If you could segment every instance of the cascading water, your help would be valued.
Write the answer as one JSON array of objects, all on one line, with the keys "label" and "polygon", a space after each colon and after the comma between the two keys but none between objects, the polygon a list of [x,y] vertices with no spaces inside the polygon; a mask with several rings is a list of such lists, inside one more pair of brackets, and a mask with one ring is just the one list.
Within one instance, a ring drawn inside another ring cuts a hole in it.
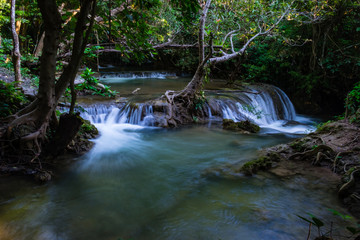
[{"label": "cascading water", "polygon": [[[255,86],[247,87],[246,91],[223,92],[209,93],[209,103],[206,104],[205,109],[208,111],[209,121],[217,121],[213,117],[216,108],[220,110],[219,117],[223,119],[230,119],[237,121],[249,120],[257,124],[263,128],[271,129],[278,132],[299,133],[301,134],[312,131],[315,129],[309,119],[297,116],[293,105],[285,93],[280,89],[276,87],[268,85]],[[116,106],[101,106],[97,105],[92,107],[85,108],[84,118],[90,120],[92,123],[117,124],[126,123],[144,126],[155,126],[155,121],[152,106],[148,104],[129,104],[120,107]]]},{"label": "cascading water", "polygon": [[106,82],[115,81],[119,82],[123,81],[127,81],[137,79],[164,79],[170,77],[176,77],[176,73],[164,72],[154,72],[150,71],[146,72],[142,71],[143,72],[108,72],[101,75],[100,80]]},{"label": "cascading water", "polygon": [[81,114],[83,118],[89,121],[94,124],[122,124],[126,123],[135,125],[150,126],[154,126],[153,118],[152,113],[153,115],[153,109],[151,105],[143,104],[128,104],[120,107],[112,105],[108,106],[101,106],[99,109],[99,106],[85,107],[83,113]]},{"label": "cascading water", "polygon": [[247,87],[246,90],[229,92],[218,92],[212,95],[212,99],[210,99],[209,103],[213,111],[220,111],[223,119],[231,119],[235,121],[240,121],[249,120],[259,125],[260,127],[270,129],[281,132],[296,133],[306,133],[315,130],[310,120],[299,116],[296,113],[293,105],[287,95],[280,89],[274,86],[268,85],[257,85]]}]

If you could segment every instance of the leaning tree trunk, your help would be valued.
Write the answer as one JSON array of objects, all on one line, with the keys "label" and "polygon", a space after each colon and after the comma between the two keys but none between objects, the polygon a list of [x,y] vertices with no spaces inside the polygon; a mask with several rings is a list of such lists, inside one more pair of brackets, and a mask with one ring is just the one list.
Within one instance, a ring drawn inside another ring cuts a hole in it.
[{"label": "leaning tree trunk", "polygon": [[[42,150],[42,143],[46,135],[49,124],[60,98],[68,87],[70,82],[74,82],[79,66],[94,20],[96,0],[85,0],[81,1],[81,7],[75,30],[75,37],[73,47],[73,53],[69,65],[65,68],[63,73],[57,81],[55,77],[56,69],[57,52],[59,47],[62,20],[55,0],[38,0],[38,5],[43,19],[45,32],[44,43],[44,49],[40,59],[40,77],[38,94],[36,99],[29,105],[11,117],[13,120],[9,123],[5,137],[11,141],[16,138],[19,143],[20,147],[31,141],[37,147],[35,157],[39,156]],[[31,131],[27,128],[27,132],[19,131],[15,130],[24,125],[32,126]],[[90,23],[87,27],[88,17],[91,10],[92,18]],[[15,135],[20,132],[20,135]]]},{"label": "leaning tree trunk", "polygon": [[[172,91],[168,91],[165,93],[165,97],[168,104],[168,111],[167,122],[168,126],[177,126],[178,124],[182,124],[192,122],[195,116],[199,114],[199,109],[197,114],[194,103],[195,102],[198,94],[202,87],[205,74],[204,70],[207,65],[207,61],[210,55],[205,58],[204,38],[205,32],[205,24],[207,16],[208,11],[212,0],[207,0],[204,7],[200,17],[198,41],[199,49],[199,64],[195,74],[192,79],[184,89],[178,93]],[[200,116],[204,114],[203,112],[200,112]]]},{"label": "leaning tree trunk", "polygon": [[16,31],[16,24],[15,13],[16,7],[15,9],[16,4],[16,0],[11,0],[11,28],[13,43],[14,48],[13,49],[12,55],[12,59],[14,67],[15,76],[15,80],[19,85],[22,81],[21,72],[21,57],[19,44],[19,40],[18,35]]}]

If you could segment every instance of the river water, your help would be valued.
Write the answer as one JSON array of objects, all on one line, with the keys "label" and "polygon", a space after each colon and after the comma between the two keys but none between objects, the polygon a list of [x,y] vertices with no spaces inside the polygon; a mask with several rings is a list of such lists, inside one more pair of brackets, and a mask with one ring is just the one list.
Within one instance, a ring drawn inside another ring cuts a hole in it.
[{"label": "river water", "polygon": [[[202,174],[212,168],[226,163],[245,162],[256,157],[256,151],[264,147],[288,142],[299,136],[299,131],[312,131],[311,118],[296,116],[297,123],[289,127],[275,122],[268,123],[258,134],[240,134],[222,130],[217,121],[204,125],[189,126],[178,129],[164,129],[143,125],[144,121],[139,120],[138,124],[130,124],[119,116],[112,119],[111,114],[117,108],[111,107],[103,112],[104,118],[91,118],[89,114],[85,116],[94,122],[101,134],[95,141],[95,146],[90,152],[79,158],[65,171],[60,173],[53,182],[40,186],[20,178],[8,178],[0,183],[0,239],[5,240],[15,239],[66,240],[173,239],[306,239],[309,225],[296,215],[306,216],[310,213],[325,221],[327,228],[332,220],[342,230],[347,223],[343,223],[327,209],[333,209],[346,214],[335,196],[335,187],[321,178],[314,179],[298,176],[287,179],[279,179],[267,174],[260,174],[253,177],[240,177],[235,180],[207,178]],[[313,237],[318,232],[313,229]]]}]

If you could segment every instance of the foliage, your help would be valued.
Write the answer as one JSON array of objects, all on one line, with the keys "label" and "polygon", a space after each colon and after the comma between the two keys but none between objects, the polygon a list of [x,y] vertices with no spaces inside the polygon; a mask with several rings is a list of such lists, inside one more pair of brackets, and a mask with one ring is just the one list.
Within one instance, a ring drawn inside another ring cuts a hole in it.
[{"label": "foliage", "polygon": [[97,45],[94,46],[88,47],[84,50],[83,62],[88,65],[89,64],[92,62],[94,62],[97,57],[97,51],[105,48]]},{"label": "foliage", "polygon": [[21,107],[28,102],[28,101],[23,93],[17,89],[16,90],[15,84],[14,82],[10,83],[6,83],[0,80],[0,117],[5,117],[12,114],[16,113]]},{"label": "foliage", "polygon": [[11,60],[10,62],[10,54],[12,50],[13,46],[12,44],[12,40],[7,38],[3,38],[2,40],[1,38],[0,53],[0,67],[3,67],[7,69],[13,69],[13,65]]},{"label": "foliage", "polygon": [[[310,224],[309,231],[309,236],[311,231],[311,226],[316,226],[318,230],[318,236],[321,237],[326,237],[330,235],[331,236],[333,229],[333,224],[331,221],[330,230],[329,228],[327,232],[324,233],[320,230],[325,227],[325,223],[317,217],[312,214],[308,213],[309,217],[303,217],[299,215],[297,215],[299,218],[309,223]],[[348,232],[351,233],[351,236],[346,236],[346,238],[350,239],[355,238],[353,239],[357,239],[358,236],[357,236],[360,232],[360,224],[359,225],[358,223],[356,227],[352,226],[347,226],[345,227]],[[329,210],[334,216],[338,216],[339,217],[343,220],[348,220],[352,219],[352,217],[348,215],[341,214],[341,213],[333,209],[329,209]]]},{"label": "foliage", "polygon": [[263,112],[262,111],[257,109],[256,106],[246,105],[242,105],[242,109],[247,112],[252,114],[256,116],[257,119],[261,119],[261,118],[263,114]]},{"label": "foliage", "polygon": [[87,134],[85,133],[91,134],[95,136],[98,135],[98,131],[96,127],[92,124],[91,123],[91,122],[87,120],[83,120],[83,123],[80,128],[79,133],[80,134]]},{"label": "foliage", "polygon": [[93,85],[98,83],[98,80],[93,76],[95,72],[92,71],[92,69],[86,67],[84,71],[82,72],[80,76],[85,80],[86,84]]},{"label": "foliage", "polygon": [[240,63],[238,68],[232,70],[240,81],[257,82],[264,82],[277,85],[286,91],[292,99],[305,103],[321,105],[325,110],[339,113],[343,108],[342,101],[353,84],[358,82],[360,69],[359,59],[360,51],[358,41],[360,34],[358,27],[360,23],[360,6],[359,1],[327,1],[295,1],[294,10],[287,20],[282,22],[279,31],[275,33],[276,38],[258,41],[248,49],[248,54],[245,58],[239,59]]},{"label": "foliage", "polygon": [[205,94],[204,91],[200,91],[196,96],[196,98],[194,100],[194,110],[196,111],[202,109],[203,106],[206,102]]},{"label": "foliage", "polygon": [[313,215],[309,213],[310,218],[306,218],[299,215],[297,215],[298,217],[307,222],[310,223],[310,226],[313,225],[317,227],[318,228],[318,232],[319,238],[322,234],[321,233],[321,227],[325,226],[324,225],[324,223],[319,219]]},{"label": "foliage", "polygon": [[358,116],[357,112],[359,111],[360,107],[360,82],[356,83],[352,90],[348,93],[346,100],[345,107],[347,114],[347,116],[351,116],[351,117],[350,121],[355,122],[356,122],[360,121],[360,116]]},{"label": "foliage", "polygon": [[9,23],[10,19],[9,15],[6,14],[10,12],[10,3],[8,1],[4,0],[0,0],[0,29],[2,28],[4,24]]},{"label": "foliage", "polygon": [[[112,97],[116,96],[117,92],[110,89],[110,87],[99,83],[99,81],[96,77],[92,76],[95,74],[92,70],[92,69],[86,67],[85,69],[80,76],[84,79],[84,82],[79,84],[75,85],[75,90],[79,92],[85,92],[83,91],[91,92],[92,95],[97,95],[107,97]],[[69,87],[66,91],[65,95],[66,97],[70,97],[70,91]]]}]

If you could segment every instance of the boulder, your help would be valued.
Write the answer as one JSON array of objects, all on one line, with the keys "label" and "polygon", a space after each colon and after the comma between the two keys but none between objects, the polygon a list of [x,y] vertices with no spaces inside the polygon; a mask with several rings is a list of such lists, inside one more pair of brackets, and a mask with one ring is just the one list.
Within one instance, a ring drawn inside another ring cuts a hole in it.
[{"label": "boulder", "polygon": [[248,132],[252,133],[256,133],[260,131],[260,127],[257,125],[252,123],[248,120],[245,121],[235,122],[233,120],[229,119],[223,119],[223,124],[222,122],[223,129],[235,131]]}]

